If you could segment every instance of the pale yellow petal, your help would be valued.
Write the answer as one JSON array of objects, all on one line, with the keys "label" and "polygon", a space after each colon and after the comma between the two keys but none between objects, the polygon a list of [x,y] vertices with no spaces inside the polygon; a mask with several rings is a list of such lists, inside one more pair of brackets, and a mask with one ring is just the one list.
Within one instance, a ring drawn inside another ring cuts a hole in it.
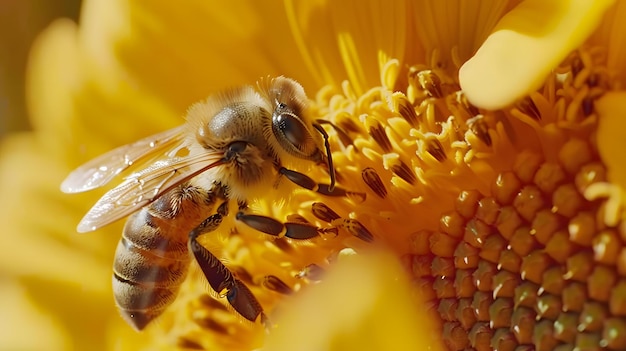
[{"label": "pale yellow petal", "polygon": [[614,2],[610,0],[589,1],[583,0],[545,1],[540,0],[526,0],[502,18],[492,33],[472,58],[464,64],[459,73],[460,84],[470,101],[476,106],[488,109],[497,109],[506,106],[539,87],[545,79],[548,73],[574,49],[584,41],[597,26],[605,11]]}]

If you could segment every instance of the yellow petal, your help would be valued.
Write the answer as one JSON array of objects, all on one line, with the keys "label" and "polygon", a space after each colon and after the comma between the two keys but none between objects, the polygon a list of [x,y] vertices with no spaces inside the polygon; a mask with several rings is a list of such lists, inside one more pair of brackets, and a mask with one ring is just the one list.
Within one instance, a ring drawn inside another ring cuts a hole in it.
[{"label": "yellow petal", "polygon": [[473,57],[463,65],[459,73],[460,83],[468,98],[474,105],[488,109],[497,109],[506,106],[539,87],[543,82],[549,72],[572,50],[581,44],[596,27],[605,11],[614,1],[608,0],[591,1],[583,0],[545,1],[541,0],[529,0],[522,3],[501,19],[493,32]]},{"label": "yellow petal", "polygon": [[451,56],[456,49],[460,60],[465,61],[472,55],[493,29],[497,22],[507,10],[507,1],[463,1],[451,6],[447,1],[416,1],[412,3],[414,19],[411,23],[415,26],[414,30],[418,39],[412,45],[413,47],[421,45],[423,48],[420,56],[414,56],[417,62],[423,61],[425,55],[438,55],[439,57],[427,57],[427,62],[431,67],[452,68],[454,63]]},{"label": "yellow petal", "polygon": [[414,313],[418,311],[425,311],[424,307],[416,306],[409,293],[411,288],[403,270],[395,259],[387,253],[353,255],[341,259],[319,285],[310,287],[296,298],[282,306],[283,315],[277,318],[277,325],[268,338],[265,349],[274,351],[285,350],[392,350],[401,351],[426,350],[442,350],[433,339],[431,331],[432,322],[427,318],[427,313]]},{"label": "yellow petal", "polygon": [[313,2],[289,1],[285,3],[292,32],[297,41],[298,47],[305,60],[308,69],[320,85],[331,84],[338,86],[343,80],[348,79],[357,94],[363,94],[367,89],[380,84],[380,69],[392,58],[400,60],[404,58],[407,36],[407,4],[403,1],[383,1],[379,0],[363,1],[332,1],[321,0]]}]

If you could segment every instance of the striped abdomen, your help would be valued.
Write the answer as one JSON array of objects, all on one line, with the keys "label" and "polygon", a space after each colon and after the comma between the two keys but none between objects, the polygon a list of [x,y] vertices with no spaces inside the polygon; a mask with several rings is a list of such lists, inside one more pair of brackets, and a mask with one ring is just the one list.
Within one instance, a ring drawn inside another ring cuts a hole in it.
[{"label": "striped abdomen", "polygon": [[187,185],[182,185],[163,195],[154,202],[129,217],[116,251],[113,272],[113,291],[116,304],[125,320],[139,331],[151,321],[160,315],[175,299],[180,286],[184,280],[191,260],[187,247],[188,233],[208,215],[213,206],[206,191]]}]

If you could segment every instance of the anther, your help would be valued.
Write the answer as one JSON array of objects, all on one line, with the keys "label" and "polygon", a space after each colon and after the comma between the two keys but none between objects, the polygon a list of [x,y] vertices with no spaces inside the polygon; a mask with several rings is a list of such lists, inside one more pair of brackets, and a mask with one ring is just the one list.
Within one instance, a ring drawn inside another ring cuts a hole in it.
[{"label": "anther", "polygon": [[379,146],[380,146],[384,153],[388,153],[392,151],[393,148],[384,128],[378,121],[371,117],[366,117],[366,122],[365,122],[369,134]]},{"label": "anther", "polygon": [[263,286],[271,290],[279,293],[284,295],[288,295],[294,292],[287,284],[277,277],[273,275],[269,275],[265,277],[263,282]]},{"label": "anther", "polygon": [[418,116],[414,108],[409,101],[403,94],[398,99],[398,111],[403,118],[413,127],[417,125],[419,121],[418,120]]},{"label": "anther", "polygon": [[411,185],[413,185],[416,181],[417,180],[416,176],[412,170],[402,161],[398,160],[400,162],[391,166],[391,171],[396,175]]},{"label": "anther", "polygon": [[312,212],[314,216],[323,221],[330,223],[340,218],[340,216],[329,207],[323,203],[319,202],[312,203]]},{"label": "anther", "polygon": [[489,127],[484,120],[483,115],[479,115],[468,121],[468,126],[473,133],[482,141],[488,146],[492,146],[492,139],[489,133]]},{"label": "anther", "polygon": [[378,196],[383,199],[387,196],[387,190],[384,185],[380,177],[377,173],[376,170],[370,167],[367,167],[361,172],[362,178],[368,187]]},{"label": "anther", "polygon": [[523,113],[532,118],[536,120],[541,120],[541,115],[537,107],[533,101],[530,97],[526,96],[516,104],[516,107]]},{"label": "anther", "polygon": [[443,147],[443,146],[439,140],[434,138],[431,138],[426,141],[427,146],[426,147],[426,151],[437,160],[437,161],[442,162],[446,160],[447,156]]}]

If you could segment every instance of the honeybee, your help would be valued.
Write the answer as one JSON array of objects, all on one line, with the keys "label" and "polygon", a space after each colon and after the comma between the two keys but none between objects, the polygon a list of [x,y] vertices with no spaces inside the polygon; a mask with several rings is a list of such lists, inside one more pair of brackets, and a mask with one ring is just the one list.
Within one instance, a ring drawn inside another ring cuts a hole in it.
[{"label": "honeybee", "polygon": [[[346,191],[335,186],[335,173],[327,134],[318,120],[312,120],[307,113],[307,98],[300,84],[289,78],[279,77],[260,81],[255,88],[248,86],[232,89],[215,95],[190,107],[183,125],[115,149],[90,161],[73,171],[60,186],[65,193],[83,192],[103,186],[133,165],[143,164],[148,166],[132,173],[118,185],[108,192],[91,208],[78,225],[77,232],[89,232],[128,216],[115,256],[112,278],[115,302],[123,318],[135,329],[142,330],[173,302],[194,257],[212,289],[227,300],[237,313],[251,322],[266,320],[262,307],[246,285],[234,276],[224,264],[197,240],[200,235],[217,230],[226,216],[232,216],[231,207],[237,206],[235,220],[264,233],[296,239],[308,239],[319,235],[322,229],[304,222],[283,223],[273,218],[251,213],[248,207],[248,200],[272,196],[277,199],[284,195],[281,185],[286,182],[329,196],[346,196]],[[304,174],[316,165],[329,173],[329,184],[319,184]]]}]

